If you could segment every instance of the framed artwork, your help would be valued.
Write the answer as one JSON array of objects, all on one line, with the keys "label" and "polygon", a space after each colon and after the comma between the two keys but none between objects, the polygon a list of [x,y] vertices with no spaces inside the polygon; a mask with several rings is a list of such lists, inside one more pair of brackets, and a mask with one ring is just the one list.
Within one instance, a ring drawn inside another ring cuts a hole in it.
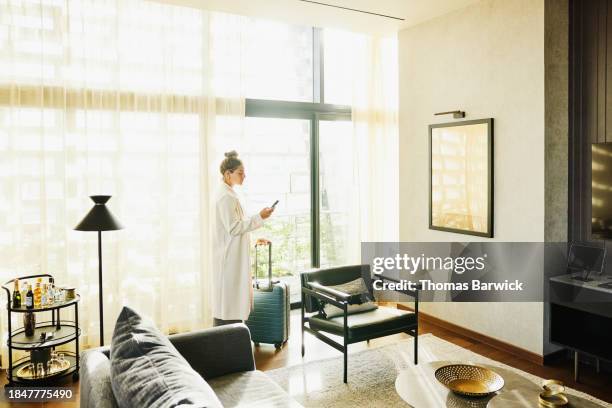
[{"label": "framed artwork", "polygon": [[493,118],[429,125],[430,167],[430,200],[429,229],[438,230],[493,238]]}]

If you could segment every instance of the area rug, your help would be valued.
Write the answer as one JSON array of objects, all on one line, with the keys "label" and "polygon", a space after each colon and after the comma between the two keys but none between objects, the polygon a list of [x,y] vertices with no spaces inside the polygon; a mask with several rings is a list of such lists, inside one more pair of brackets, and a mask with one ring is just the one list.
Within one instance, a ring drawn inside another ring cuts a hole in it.
[{"label": "area rug", "polygon": [[[341,356],[268,371],[266,373],[301,404],[307,407],[343,408],[354,407],[410,407],[396,392],[395,383],[398,373],[402,370],[413,368],[412,338],[390,345],[383,346],[349,354],[348,363],[348,385],[342,382],[343,360]],[[513,373],[538,386],[543,382],[541,378],[498,362],[429,334],[419,336],[419,367],[425,363],[443,360],[451,360],[497,367],[508,373]],[[576,390],[566,388],[566,394],[570,394],[603,407],[612,407],[612,405]],[[438,408],[436,407],[415,407],[419,408]]]}]

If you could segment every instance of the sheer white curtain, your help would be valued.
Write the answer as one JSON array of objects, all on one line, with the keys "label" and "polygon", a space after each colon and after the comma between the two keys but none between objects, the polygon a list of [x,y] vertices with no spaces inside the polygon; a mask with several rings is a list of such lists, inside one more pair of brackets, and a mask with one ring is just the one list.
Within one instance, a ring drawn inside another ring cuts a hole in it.
[{"label": "sheer white curtain", "polygon": [[[97,234],[71,230],[92,206],[89,194],[112,194],[109,207],[125,225],[125,230],[103,233],[105,336],[108,344],[116,316],[125,303],[151,316],[165,332],[185,331],[210,325],[210,225],[213,195],[220,181],[218,166],[225,150],[244,147],[245,85],[249,80],[249,68],[245,62],[246,18],[140,0],[105,1],[101,0],[0,0],[0,202],[0,281],[40,272],[54,275],[58,284],[73,284],[82,297],[79,311],[83,331],[82,346],[98,345]],[[350,34],[339,46],[349,50],[347,75],[353,109],[354,138],[347,138],[346,153],[352,156],[351,210],[346,242],[350,243],[353,262],[358,262],[360,241],[397,239],[397,66],[394,42]],[[1,364],[6,365],[6,312],[0,309]]]},{"label": "sheer white curtain", "polygon": [[347,258],[348,262],[360,262],[360,247],[362,242],[396,242],[399,238],[398,217],[399,213],[398,134],[398,72],[397,37],[380,38],[337,30],[325,30],[325,46],[335,68],[331,73],[334,81],[325,91],[332,93],[334,103],[351,104],[352,134],[348,137],[342,137],[342,151],[338,159],[351,166],[349,180],[345,189],[344,205],[348,206],[349,226],[346,230]]},{"label": "sheer white curtain", "polygon": [[[0,197],[0,279],[2,283],[16,276],[45,272],[55,276],[58,284],[73,284],[82,298],[79,311],[83,332],[80,343],[85,347],[98,345],[97,234],[71,230],[92,206],[89,194],[112,194],[109,206],[126,229],[103,233],[105,337],[108,344],[115,319],[124,303],[152,317],[164,332],[184,331],[210,325],[210,273],[209,262],[211,198],[219,178],[217,166],[221,156],[214,138],[239,126],[244,115],[244,99],[234,86],[241,65],[232,51],[235,38],[230,16],[214,15],[199,10],[138,0],[104,1],[100,0],[32,1],[0,0]],[[6,305],[3,298],[0,314],[2,364],[6,366]]]},{"label": "sheer white curtain", "polygon": [[398,82],[398,50],[396,37],[380,38],[360,35],[355,41],[356,48],[353,75],[352,113],[354,142],[355,181],[359,207],[355,214],[359,228],[358,233],[362,241],[394,242],[399,239],[399,177]]},{"label": "sheer white curtain", "polygon": [[244,62],[245,32],[245,25],[246,17],[222,13],[212,13],[210,19],[210,41],[211,85],[214,98],[209,105],[208,124],[209,133],[214,135],[211,146],[211,154],[209,158],[211,176],[210,181],[214,191],[221,184],[222,178],[219,170],[219,166],[224,157],[224,152],[231,150],[237,150],[242,153],[245,119],[245,66]]}]

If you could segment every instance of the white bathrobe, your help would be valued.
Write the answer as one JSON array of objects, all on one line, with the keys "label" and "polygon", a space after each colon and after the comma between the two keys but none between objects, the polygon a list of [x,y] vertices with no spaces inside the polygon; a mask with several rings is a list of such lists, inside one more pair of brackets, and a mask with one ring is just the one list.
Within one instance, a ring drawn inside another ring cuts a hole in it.
[{"label": "white bathrobe", "polygon": [[213,250],[214,269],[213,274],[213,317],[225,320],[246,320],[252,308],[253,294],[250,261],[250,231],[257,229],[263,225],[263,220],[259,214],[246,218],[238,197],[234,190],[223,182],[216,197],[215,210],[215,218]]}]

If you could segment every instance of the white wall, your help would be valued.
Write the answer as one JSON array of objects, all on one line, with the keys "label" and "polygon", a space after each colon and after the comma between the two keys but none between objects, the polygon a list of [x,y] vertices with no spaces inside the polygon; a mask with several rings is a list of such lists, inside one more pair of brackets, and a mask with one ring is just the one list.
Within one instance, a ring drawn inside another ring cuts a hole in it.
[{"label": "white wall", "polygon": [[[471,6],[402,31],[399,35],[400,133],[400,240],[405,241],[475,241],[483,238],[428,230],[428,124],[452,121],[452,117],[434,117],[432,113],[457,109],[465,110],[469,119],[494,117],[495,121],[494,150],[494,241],[544,241],[544,0],[484,0]],[[450,304],[439,303],[423,305],[423,312],[542,355],[543,333],[543,308],[541,303]]]}]

